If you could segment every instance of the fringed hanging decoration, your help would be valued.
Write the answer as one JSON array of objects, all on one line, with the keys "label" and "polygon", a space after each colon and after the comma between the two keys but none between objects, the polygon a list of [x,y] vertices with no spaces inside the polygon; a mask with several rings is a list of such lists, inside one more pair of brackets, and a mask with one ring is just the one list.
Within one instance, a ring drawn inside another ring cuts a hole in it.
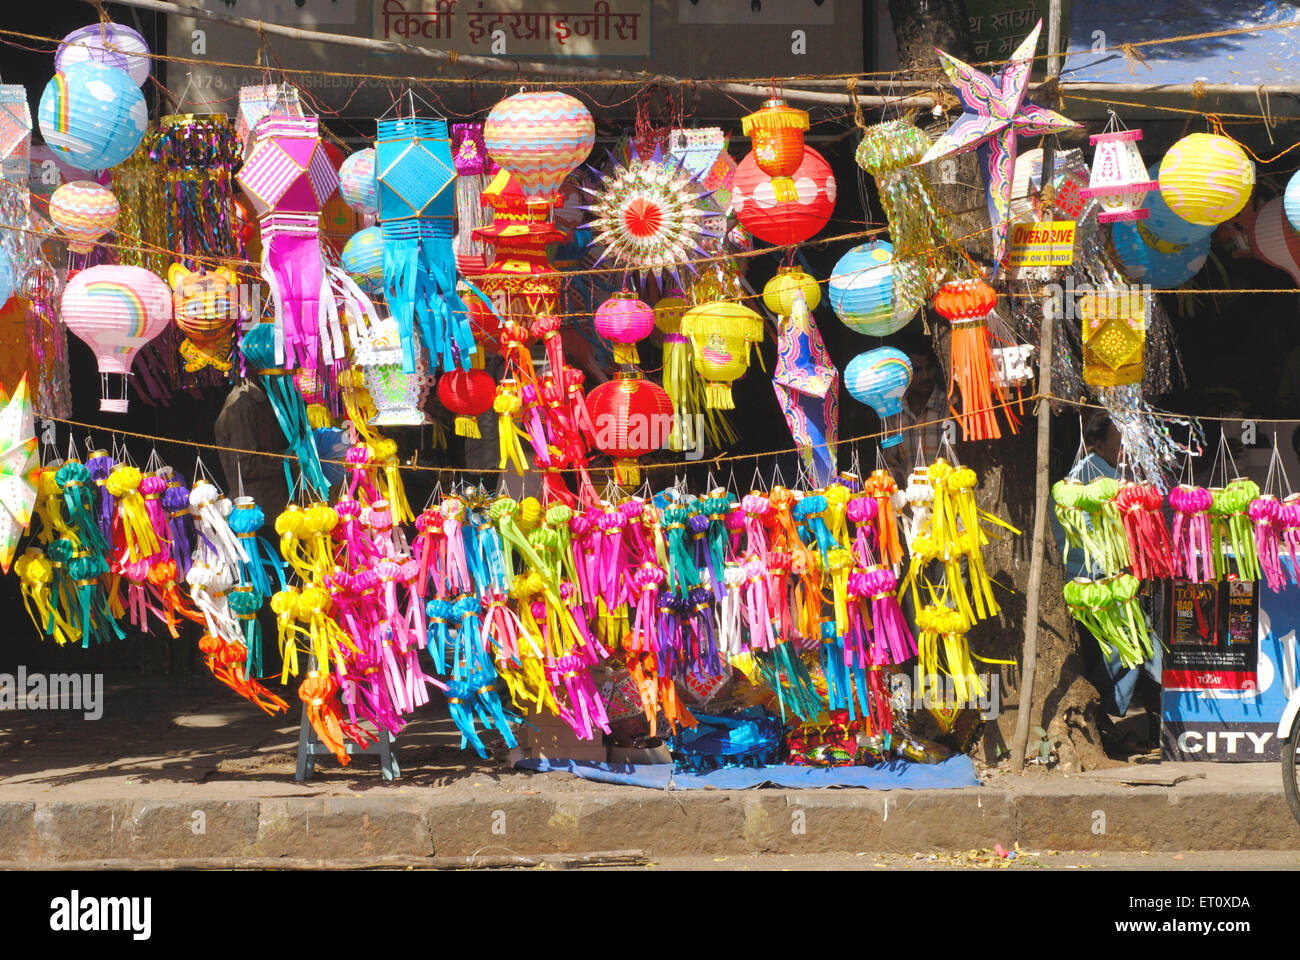
[{"label": "fringed hanging decoration", "polygon": [[996,406],[1000,406],[1013,434],[1018,430],[1018,419],[1008,405],[1005,393],[994,372],[987,319],[997,304],[997,293],[981,279],[952,281],[944,284],[934,298],[935,309],[951,323],[951,383],[961,394],[961,411],[953,410],[962,427],[964,441],[1001,438],[1001,432],[995,413]]},{"label": "fringed hanging decoration", "polygon": [[497,165],[488,154],[484,140],[482,123],[456,123],[451,125],[451,146],[453,163],[456,171],[456,202],[457,230],[455,239],[457,268],[464,276],[477,277],[486,271],[489,261],[489,253],[483,241],[474,234],[475,229],[491,224],[492,218],[491,208],[482,201],[482,193],[497,170]]},{"label": "fringed hanging decoration", "polygon": [[797,197],[796,184],[792,178],[803,158],[805,146],[804,134],[810,127],[809,112],[791,107],[783,100],[774,98],[765,102],[759,110],[742,118],[742,132],[752,139],[754,159],[759,168],[770,177],[774,198],[778,201],[791,201]]},{"label": "fringed hanging decoration", "polygon": [[752,345],[763,340],[764,330],[761,316],[739,302],[714,301],[693,307],[682,317],[681,331],[691,342],[696,372],[705,383],[705,406],[714,409],[734,409],[731,384],[748,370]]},{"label": "fringed hanging decoration", "polygon": [[1209,513],[1213,500],[1211,492],[1204,488],[1180,484],[1168,493],[1168,502],[1174,513],[1173,530],[1173,541],[1175,553],[1175,575],[1196,582],[1210,582],[1216,579],[1215,562],[1216,554],[1211,545],[1211,527]]},{"label": "fringed hanging decoration", "polygon": [[1142,580],[1168,579],[1174,576],[1174,561],[1173,546],[1163,513],[1164,498],[1159,489],[1151,484],[1125,482],[1120,483],[1114,502],[1122,517],[1128,545],[1128,556],[1131,562],[1130,573]]},{"label": "fringed hanging decoration", "polygon": [[402,371],[408,375],[416,372],[417,336],[429,353],[429,370],[467,369],[475,348],[467,308],[456,291],[456,269],[452,244],[456,212],[455,175],[446,120],[412,117],[379,119],[376,146],[379,216],[384,245],[384,287],[388,305],[397,323],[402,345]]},{"label": "fringed hanging decoration", "polygon": [[151,158],[151,146],[158,134],[151,133],[131,157],[113,170],[113,191],[120,205],[120,213],[116,229],[119,246],[116,251],[118,263],[142,267],[160,275],[165,273],[172,259],[167,242],[167,211],[164,193],[164,172]]},{"label": "fringed hanging decoration", "polygon": [[161,117],[157,133],[150,140],[150,162],[162,171],[165,203],[165,245],[181,263],[192,269],[212,268],[225,259],[245,259],[246,253],[239,237],[235,215],[234,190],[234,170],[240,163],[243,151],[237,131],[225,114],[181,114]]},{"label": "fringed hanging decoration", "polygon": [[1088,629],[1098,641],[1107,658],[1117,651],[1122,665],[1130,669],[1138,666],[1153,656],[1152,640],[1146,628],[1146,617],[1136,599],[1141,585],[1137,579],[1127,574],[1099,581],[1076,579],[1064,585],[1064,596],[1071,615]]}]

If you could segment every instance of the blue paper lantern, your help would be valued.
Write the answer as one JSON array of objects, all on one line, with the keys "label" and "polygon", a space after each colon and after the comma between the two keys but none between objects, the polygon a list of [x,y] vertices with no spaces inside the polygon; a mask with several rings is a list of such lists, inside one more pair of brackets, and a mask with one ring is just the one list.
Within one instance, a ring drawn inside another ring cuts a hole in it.
[{"label": "blue paper lantern", "polygon": [[896,300],[895,270],[901,267],[893,258],[893,245],[884,241],[875,241],[852,248],[836,264],[828,283],[830,303],[834,311],[844,324],[859,334],[882,337],[896,332],[909,324],[920,304]]},{"label": "blue paper lantern", "polygon": [[[894,347],[881,347],[858,355],[848,362],[844,372],[845,387],[853,398],[873,408],[884,424],[886,418],[900,415],[902,411],[902,399],[911,381],[912,367],[907,355]],[[902,441],[901,431],[882,438],[881,447],[892,447]]]},{"label": "blue paper lantern", "polygon": [[81,170],[102,170],[122,163],[137,149],[147,129],[148,115],[144,96],[129,75],[121,70],[92,62],[73,63],[53,77],[44,90],[38,112],[39,125],[46,144],[68,165]]},{"label": "blue paper lantern", "polygon": [[1284,195],[1284,208],[1286,216],[1293,229],[1300,231],[1300,170],[1289,179]]},{"label": "blue paper lantern", "polygon": [[[1158,191],[1151,191],[1147,195],[1143,205],[1150,212],[1145,224],[1151,234],[1168,245],[1177,246],[1198,242],[1207,237],[1213,232],[1214,227],[1191,223],[1174,213],[1165,202]],[[1153,180],[1158,179],[1159,161],[1148,166],[1148,176]]]},{"label": "blue paper lantern", "polygon": [[1197,274],[1204,265],[1209,253],[1211,240],[1209,234],[1180,246],[1150,235],[1148,226],[1138,221],[1114,224],[1112,238],[1116,254],[1129,280],[1149,285],[1156,289],[1170,289],[1180,286]]},{"label": "blue paper lantern", "polygon": [[344,269],[368,294],[374,294],[380,290],[383,284],[384,266],[384,247],[381,228],[375,226],[360,230],[347,241],[341,253],[341,262]]}]

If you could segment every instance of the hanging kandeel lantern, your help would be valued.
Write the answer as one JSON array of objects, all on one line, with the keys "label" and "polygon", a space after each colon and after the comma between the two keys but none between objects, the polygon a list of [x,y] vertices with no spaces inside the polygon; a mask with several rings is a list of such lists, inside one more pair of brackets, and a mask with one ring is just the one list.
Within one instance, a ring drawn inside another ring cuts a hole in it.
[{"label": "hanging kandeel lantern", "polygon": [[17,84],[0,84],[0,179],[7,181],[27,180],[29,172],[32,120],[25,87]]},{"label": "hanging kandeel lantern", "polygon": [[240,88],[238,114],[236,125],[237,134],[246,154],[251,149],[257,124],[265,117],[272,113],[287,117],[303,118],[304,114],[297,89],[288,83],[267,85],[245,86]]},{"label": "hanging kandeel lantern", "polygon": [[[836,198],[836,182],[829,165],[817,151],[809,147],[803,149],[801,162],[788,178],[773,178],[756,162],[754,153],[747,155],[737,167],[732,184],[731,205],[741,224],[753,235],[770,244],[785,245],[800,243],[818,233],[828,222],[833,212]],[[789,180],[789,189],[777,190],[778,184]]]},{"label": "hanging kandeel lantern", "polygon": [[381,320],[353,341],[354,361],[363,371],[365,388],[373,400],[377,413],[368,423],[375,426],[419,426],[430,422],[422,407],[431,383],[427,366],[422,355],[417,356],[415,373],[405,373],[403,365],[403,346],[396,321],[389,317]]},{"label": "hanging kandeel lantern", "polygon": [[339,169],[339,193],[348,206],[359,214],[373,216],[378,214],[376,171],[376,153],[374,148],[365,148],[346,157]]},{"label": "hanging kandeel lantern", "polygon": [[[100,265],[78,272],[68,283],[61,300],[61,316],[67,328],[89,345],[95,354],[101,378],[101,411],[123,413],[128,409],[125,384],[137,351],[164,330],[173,317],[172,291],[160,278],[146,270],[132,266]],[[120,396],[109,398],[109,374],[123,377]]]},{"label": "hanging kandeel lantern", "polygon": [[899,283],[899,273],[917,269],[915,263],[894,261],[892,244],[884,241],[874,241],[851,248],[836,264],[828,282],[830,305],[844,324],[856,332],[870,336],[883,337],[899,331],[912,320],[920,306],[913,298],[917,289],[924,289],[924,284]]},{"label": "hanging kandeel lantern", "polygon": [[772,186],[776,199],[783,201],[794,201],[796,193],[795,175],[802,162],[805,149],[804,134],[810,127],[809,112],[791,107],[783,100],[775,98],[764,103],[759,110],[742,118],[742,131],[752,139],[752,156],[759,169],[772,179]]},{"label": "hanging kandeel lantern", "polygon": [[621,364],[635,364],[640,361],[635,344],[649,335],[654,328],[655,318],[654,310],[631,293],[624,291],[613,295],[598,307],[595,314],[596,331],[604,338],[613,342],[614,362]]},{"label": "hanging kandeel lantern", "polygon": [[952,326],[950,345],[951,363],[951,382],[960,392],[962,408],[958,418],[962,427],[964,440],[998,439],[1002,434],[994,411],[1000,405],[1014,434],[1019,424],[1007,403],[1005,393],[994,372],[987,319],[998,303],[996,291],[981,279],[947,281],[934,296],[934,307]]},{"label": "hanging kandeel lantern", "polygon": [[555,91],[520,92],[498,102],[490,112],[484,127],[484,142],[493,160],[514,177],[526,197],[550,200],[568,175],[587,158],[595,141],[594,120],[585,106],[574,97]]},{"label": "hanging kandeel lantern", "polygon": [[894,347],[881,347],[858,355],[849,361],[844,372],[845,388],[853,398],[872,408],[880,418],[885,435],[879,443],[886,449],[902,442],[901,422],[890,420],[901,417],[903,397],[911,381],[912,366],[906,354]]},{"label": "hanging kandeel lantern", "polygon": [[441,403],[455,415],[455,432],[457,436],[479,439],[482,435],[476,418],[492,409],[496,393],[496,385],[492,377],[482,369],[473,367],[469,370],[453,369],[442,374],[437,385],[437,396]]},{"label": "hanging kandeel lantern", "polygon": [[236,130],[224,114],[179,114],[161,117],[157,134],[149,138],[149,163],[155,173],[161,172],[165,209],[164,228],[167,248],[190,267],[197,268],[208,258],[242,259],[247,252],[240,239],[236,215],[234,170],[242,160],[242,148]]},{"label": "hanging kandeel lantern", "polygon": [[120,70],[91,62],[74,63],[49,81],[40,100],[38,119],[45,142],[64,163],[79,170],[103,170],[124,162],[141,143],[148,126],[148,112],[144,96],[128,74]]},{"label": "hanging kandeel lantern", "polygon": [[1098,200],[1100,208],[1097,220],[1101,223],[1145,219],[1149,216],[1149,211],[1143,204],[1148,192],[1160,190],[1160,183],[1149,178],[1137,145],[1142,136],[1142,130],[1121,129],[1113,111],[1105,132],[1090,137],[1090,143],[1096,147],[1088,187],[1080,191],[1085,198]]},{"label": "hanging kandeel lantern", "polygon": [[91,181],[72,181],[61,185],[51,195],[49,201],[49,218],[68,239],[68,248],[72,253],[88,254],[102,236],[114,229],[120,213],[120,206],[114,194],[106,188]]},{"label": "hanging kandeel lantern", "polygon": [[356,232],[344,246],[341,257],[342,267],[365,292],[373,295],[382,291],[383,281],[384,258],[382,233],[380,227],[369,227]]},{"label": "hanging kandeel lantern", "polygon": [[474,235],[475,229],[488,225],[492,220],[491,207],[484,203],[482,195],[496,171],[497,166],[488,154],[483,134],[484,125],[480,123],[452,123],[452,158],[456,173],[456,206],[458,227],[455,239],[455,252],[457,268],[464,276],[477,276],[486,271],[489,261],[489,252],[485,243]]},{"label": "hanging kandeel lantern", "polygon": [[224,372],[230,369],[233,343],[231,335],[239,318],[239,287],[237,275],[227,267],[202,273],[190,270],[178,262],[169,269],[168,278],[173,294],[175,324],[186,336],[179,349],[187,372],[196,372],[208,366]]},{"label": "hanging kandeel lantern", "polygon": [[1108,387],[1142,382],[1144,368],[1143,358],[1146,335],[1146,297],[1139,288],[1103,288],[1089,293],[1080,298],[1079,305],[1084,353],[1083,380],[1091,386]]},{"label": "hanging kandeel lantern", "polygon": [[63,38],[55,54],[55,68],[61,72],[74,64],[89,62],[121,70],[129,75],[137,87],[143,86],[150,74],[150,51],[144,38],[132,28],[112,22],[102,22],[83,27],[73,31]]},{"label": "hanging kandeel lantern", "polygon": [[595,434],[595,445],[602,453],[615,458],[616,481],[623,485],[635,485],[641,481],[636,459],[667,445],[675,412],[672,401],[662,388],[649,381],[638,371],[617,373],[615,378],[596,387],[587,396],[587,406],[592,415]]},{"label": "hanging kandeel lantern", "polygon": [[1241,211],[1251,196],[1256,178],[1254,163],[1239,145],[1225,136],[1201,133],[1193,133],[1181,139],[1170,148],[1161,162],[1159,180],[1162,195],[1171,210],[1184,220],[1194,224],[1215,225],[1227,221]]},{"label": "hanging kandeel lantern", "polygon": [[748,370],[751,345],[763,339],[763,321],[759,315],[742,304],[729,301],[714,301],[693,307],[682,317],[681,332],[690,340],[697,374],[705,381],[705,402],[707,407],[715,409],[735,409],[730,385]]}]

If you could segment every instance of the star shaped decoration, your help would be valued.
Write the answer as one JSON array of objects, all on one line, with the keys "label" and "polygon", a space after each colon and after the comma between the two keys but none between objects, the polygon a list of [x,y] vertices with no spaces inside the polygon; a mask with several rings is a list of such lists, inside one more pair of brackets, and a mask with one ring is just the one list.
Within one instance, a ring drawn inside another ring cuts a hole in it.
[{"label": "star shaped decoration", "polygon": [[1018,136],[1040,136],[1075,128],[1078,124],[1055,112],[1038,106],[1024,99],[1036,47],[1042,25],[1040,21],[1016,50],[1001,71],[991,77],[940,50],[936,50],[963,106],[963,114],[926,153],[918,163],[925,164],[940,158],[976,149],[986,186],[995,260],[1000,262],[1004,251]]},{"label": "star shaped decoration", "polygon": [[27,384],[27,377],[25,373],[11,399],[0,387],[0,569],[8,574],[20,538],[30,523],[37,495],[37,485],[41,469],[32,407]]}]

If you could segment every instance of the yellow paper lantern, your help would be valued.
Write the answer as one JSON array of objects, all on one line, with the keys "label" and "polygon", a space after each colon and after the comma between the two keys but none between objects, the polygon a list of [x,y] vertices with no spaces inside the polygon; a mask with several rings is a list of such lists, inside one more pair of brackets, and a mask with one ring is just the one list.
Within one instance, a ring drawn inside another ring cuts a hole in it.
[{"label": "yellow paper lantern", "polygon": [[1161,196],[1172,211],[1185,221],[1204,226],[1213,226],[1225,222],[1242,210],[1250,196],[1255,183],[1255,165],[1238,144],[1224,136],[1200,133],[1194,133],[1173,144],[1162,160],[1159,173]]},{"label": "yellow paper lantern", "polygon": [[763,292],[763,299],[768,309],[779,316],[786,317],[791,314],[797,293],[801,292],[810,312],[817,307],[821,299],[820,285],[815,279],[796,267],[781,267],[778,272],[765,286]]},{"label": "yellow paper lantern", "polygon": [[759,314],[739,303],[727,301],[713,301],[693,307],[682,319],[681,333],[691,341],[696,372],[705,382],[705,399],[707,407],[715,409],[735,409],[730,384],[748,371],[750,344],[761,341],[763,337],[763,323]]}]

